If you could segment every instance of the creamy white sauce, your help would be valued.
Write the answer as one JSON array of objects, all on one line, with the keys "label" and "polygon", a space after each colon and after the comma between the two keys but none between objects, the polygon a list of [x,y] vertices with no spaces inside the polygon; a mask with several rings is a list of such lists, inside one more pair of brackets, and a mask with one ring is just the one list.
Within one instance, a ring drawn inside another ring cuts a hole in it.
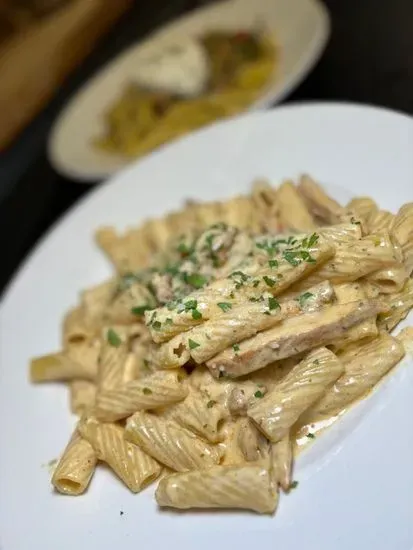
[{"label": "creamy white sauce", "polygon": [[199,42],[195,39],[188,38],[169,46],[158,53],[148,58],[144,61],[140,62],[134,77],[135,82],[141,86],[163,92],[187,96],[195,96],[200,94],[205,88],[210,74],[208,58],[205,50]]}]

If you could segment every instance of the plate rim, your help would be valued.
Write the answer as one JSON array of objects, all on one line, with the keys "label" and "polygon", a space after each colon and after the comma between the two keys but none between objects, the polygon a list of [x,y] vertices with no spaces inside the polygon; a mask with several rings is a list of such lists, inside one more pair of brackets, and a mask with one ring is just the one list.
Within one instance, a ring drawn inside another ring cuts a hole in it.
[{"label": "plate rim", "polygon": [[[59,113],[53,123],[47,138],[46,155],[53,168],[60,174],[84,185],[90,185],[99,180],[111,177],[132,163],[125,162],[119,170],[107,170],[83,172],[77,170],[76,166],[64,161],[64,157],[60,156],[56,147],[57,138],[64,126],[64,119],[73,107],[94,83],[109,67],[118,63],[121,58],[151,39],[156,38],[157,34],[165,31],[176,24],[204,11],[212,11],[220,5],[214,4],[203,6],[177,16],[164,24],[154,29],[142,38],[121,51],[90,76],[68,100]],[[295,68],[289,81],[283,85],[277,94],[264,93],[245,110],[239,114],[243,114],[271,108],[278,105],[282,101],[305,80],[320,60],[329,40],[331,33],[331,20],[330,13],[326,5],[320,0],[304,0],[307,4],[311,5],[317,14],[318,24],[315,35],[309,46],[300,56],[299,69]],[[238,0],[224,0],[224,3],[235,5]],[[262,1],[267,0],[256,0],[257,4]],[[189,134],[195,133],[192,130]]]}]

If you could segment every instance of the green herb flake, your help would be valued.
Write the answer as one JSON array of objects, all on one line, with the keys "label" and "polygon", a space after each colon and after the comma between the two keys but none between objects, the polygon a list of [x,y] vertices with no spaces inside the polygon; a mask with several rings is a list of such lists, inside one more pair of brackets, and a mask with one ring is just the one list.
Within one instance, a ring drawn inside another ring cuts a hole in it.
[{"label": "green herb flake", "polygon": [[277,268],[278,266],[279,265],[277,260],[276,260],[273,259],[268,261],[269,267],[273,268]]},{"label": "green herb flake", "polygon": [[173,322],[172,318],[168,318],[170,317],[166,318],[165,323],[167,325],[172,325],[173,323]]},{"label": "green herb flake", "polygon": [[240,350],[240,346],[238,344],[234,344],[232,347],[235,353],[239,352]]},{"label": "green herb flake", "polygon": [[192,248],[187,246],[185,243],[182,242],[178,245],[177,250],[181,255],[182,257],[186,257],[190,255],[192,252]]},{"label": "green herb flake", "polygon": [[350,220],[352,224],[361,225],[361,222],[357,220],[355,219],[357,218],[351,217],[351,220]]},{"label": "green herb flake", "polygon": [[291,490],[297,488],[297,487],[299,483],[298,481],[293,481],[290,485],[289,490]]},{"label": "green herb flake", "polygon": [[234,291],[233,293],[232,291],[229,295],[230,300],[231,299],[234,299],[235,297]]},{"label": "green herb flake", "polygon": [[266,284],[270,287],[274,287],[276,283],[276,280],[272,278],[267,276],[263,276],[263,279]]},{"label": "green herb flake", "polygon": [[131,313],[136,316],[143,316],[146,310],[147,311],[153,309],[150,305],[146,304],[146,305],[139,306],[131,308]]},{"label": "green herb flake", "polygon": [[152,327],[155,331],[159,331],[160,330],[162,325],[161,322],[157,321],[155,321],[152,323]]},{"label": "green herb flake", "polygon": [[232,309],[232,304],[227,302],[220,302],[216,304],[224,313]]},{"label": "green herb flake", "polygon": [[259,280],[255,280],[253,283],[253,287],[256,288],[257,288],[259,284]]},{"label": "green herb flake", "polygon": [[197,289],[199,289],[203,287],[207,284],[208,281],[206,277],[201,274],[197,273],[193,273],[195,274],[186,275],[185,280],[185,282]]},{"label": "green herb flake", "polygon": [[315,295],[310,292],[306,292],[299,296],[298,301],[301,308],[305,307],[305,305],[307,301],[308,300],[314,297],[314,296]]},{"label": "green herb flake", "polygon": [[307,433],[306,436],[307,438],[311,439],[315,439],[316,435],[315,437],[315,434],[311,433]]},{"label": "green herb flake", "polygon": [[236,271],[230,274],[230,278],[239,277],[242,282],[244,282],[248,280],[248,276],[244,273],[241,271]]},{"label": "green herb flake", "polygon": [[281,309],[279,308],[281,307],[277,299],[273,297],[270,297],[268,301],[269,310]]},{"label": "green herb flake", "polygon": [[194,320],[198,320],[202,319],[202,314],[199,310],[195,309],[192,309],[192,317]]},{"label": "green herb flake", "polygon": [[144,387],[142,391],[143,391],[143,394],[147,395],[151,395],[153,393],[151,389],[147,387]]},{"label": "green herb flake", "polygon": [[197,300],[189,300],[183,304],[184,307],[184,311],[188,312],[188,311],[196,309],[198,304]]},{"label": "green herb flake", "polygon": [[308,248],[310,248],[316,245],[319,239],[319,235],[315,233],[313,233],[310,237],[308,243]]},{"label": "green herb flake", "polygon": [[208,402],[206,406],[208,407],[206,408],[212,408],[216,403],[216,401],[215,400],[212,400],[208,401]]},{"label": "green herb flake", "polygon": [[189,338],[188,343],[190,350],[192,350],[200,346],[200,344],[191,339],[190,340]]},{"label": "green herb flake", "polygon": [[298,266],[301,262],[301,260],[297,258],[297,254],[295,251],[291,251],[287,250],[283,252],[283,256],[285,260],[293,266]]},{"label": "green herb flake", "polygon": [[112,329],[109,329],[107,333],[107,339],[108,343],[114,347],[119,347],[122,343],[122,341],[118,334]]},{"label": "green herb flake", "polygon": [[264,397],[264,393],[262,391],[258,390],[254,393],[254,396],[257,398],[262,398]]}]

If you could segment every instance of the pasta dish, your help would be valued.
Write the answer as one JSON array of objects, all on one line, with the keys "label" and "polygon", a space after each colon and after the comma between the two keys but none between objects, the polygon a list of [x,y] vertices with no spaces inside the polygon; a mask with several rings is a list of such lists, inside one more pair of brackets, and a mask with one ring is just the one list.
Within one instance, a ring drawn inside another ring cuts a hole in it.
[{"label": "pasta dish", "polygon": [[276,510],[281,492],[287,493],[298,485],[293,475],[294,460],[302,446],[321,436],[321,427],[341,417],[351,405],[364,397],[402,359],[413,334],[407,327],[396,335],[392,332],[413,306],[413,203],[404,204],[396,214],[383,210],[370,197],[357,197],[342,207],[306,174],[296,184],[287,180],[276,188],[265,181],[255,181],[251,193],[220,202],[189,202],[180,210],[120,234],[110,227],[98,229],[97,241],[114,265],[113,278],[81,293],[79,304],[64,317],[62,350],[31,361],[30,374],[32,382],[62,381],[68,384],[71,410],[80,418],[52,476],[54,489],[66,495],[79,495],[86,491],[99,463],[106,463],[116,476],[135,494],[157,479],[156,500],[160,507],[187,508],[243,508],[270,515]]},{"label": "pasta dish", "polygon": [[134,158],[145,154],[169,141],[217,120],[234,115],[245,109],[254,102],[273,76],[276,62],[276,52],[274,42],[264,32],[239,31],[212,31],[204,34],[197,39],[187,40],[167,50],[144,66],[138,65],[135,76],[124,88],[104,115],[104,129],[94,142],[95,147],[105,152]]}]

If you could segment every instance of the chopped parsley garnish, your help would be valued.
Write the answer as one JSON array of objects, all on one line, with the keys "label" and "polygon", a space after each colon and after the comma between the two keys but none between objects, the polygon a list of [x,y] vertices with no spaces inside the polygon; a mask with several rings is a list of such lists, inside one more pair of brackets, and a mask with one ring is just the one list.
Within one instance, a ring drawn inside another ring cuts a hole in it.
[{"label": "chopped parsley garnish", "polygon": [[315,295],[310,292],[306,292],[301,295],[300,295],[298,299],[297,299],[301,308],[302,308],[306,305],[305,304],[309,299],[315,297],[313,296]]},{"label": "chopped parsley garnish", "polygon": [[184,308],[184,311],[188,311],[196,309],[198,304],[197,301],[198,300],[189,300],[183,304]]},{"label": "chopped parsley garnish", "polygon": [[221,302],[217,303],[217,305],[224,313],[228,311],[232,308],[232,304],[227,302]]},{"label": "chopped parsley garnish", "polygon": [[255,280],[253,283],[253,287],[256,288],[259,284],[259,280]]},{"label": "chopped parsley garnish", "polygon": [[142,316],[145,312],[146,311],[153,309],[150,305],[146,304],[147,305],[139,306],[131,308],[131,313],[134,315],[138,316]]},{"label": "chopped parsley garnish", "polygon": [[301,262],[301,260],[297,258],[296,253],[295,251],[291,251],[287,250],[283,252],[283,256],[285,260],[293,266],[298,266]]},{"label": "chopped parsley garnish", "polygon": [[280,305],[277,299],[273,297],[270,297],[268,301],[268,304],[269,310],[280,309],[281,306]]},{"label": "chopped parsley garnish", "polygon": [[278,265],[278,261],[274,259],[268,261],[269,267],[273,268],[277,268],[279,264]]},{"label": "chopped parsley garnish", "polygon": [[212,408],[216,403],[216,401],[215,400],[212,400],[208,401],[208,402],[206,406],[208,407],[206,408]]},{"label": "chopped parsley garnish", "polygon": [[229,298],[231,299],[234,299],[235,297],[234,292],[232,292],[229,294]]},{"label": "chopped parsley garnish", "polygon": [[352,224],[362,225],[361,224],[361,222],[357,220],[353,217],[351,217],[351,220],[350,220]]},{"label": "chopped parsley garnish", "polygon": [[173,311],[177,306],[177,302],[173,301],[171,301],[167,303],[166,306],[169,311]]},{"label": "chopped parsley garnish", "polygon": [[315,437],[315,434],[311,433],[307,433],[306,436],[306,437],[311,439],[315,439],[316,435]]},{"label": "chopped parsley garnish", "polygon": [[192,350],[200,346],[200,344],[191,339],[190,340],[189,338],[188,343],[190,350]]},{"label": "chopped parsley garnish", "polygon": [[192,309],[192,317],[194,320],[198,320],[202,319],[202,314],[199,310],[195,309]]},{"label": "chopped parsley garnish", "polygon": [[185,273],[184,279],[186,283],[192,286],[197,289],[199,289],[206,285],[208,281],[206,277],[201,274],[197,273],[195,273],[190,275],[186,274]]},{"label": "chopped parsley garnish", "polygon": [[162,325],[161,322],[157,321],[155,321],[152,323],[152,327],[155,331],[159,331],[160,330]]},{"label": "chopped parsley garnish", "polygon": [[297,481],[293,481],[290,485],[289,489],[292,490],[290,489],[294,489],[298,486],[299,482]]},{"label": "chopped parsley garnish", "polygon": [[272,278],[267,276],[263,276],[263,279],[267,286],[272,287],[276,284],[276,280]]},{"label": "chopped parsley garnish", "polygon": [[172,325],[173,323],[173,322],[172,318],[168,318],[170,317],[166,318],[165,323],[167,325]]},{"label": "chopped parsley garnish", "polygon": [[114,347],[119,347],[122,343],[122,341],[118,334],[112,329],[109,329],[107,333],[107,337],[108,343]]},{"label": "chopped parsley garnish", "polygon": [[264,250],[270,257],[275,255],[278,251],[277,245],[278,241],[272,242],[268,240],[262,242],[256,243],[256,247],[259,249]]},{"label": "chopped parsley garnish", "polygon": [[147,387],[144,387],[143,390],[142,390],[145,395],[151,395],[153,393],[151,389]]},{"label": "chopped parsley garnish", "polygon": [[314,247],[313,246],[317,243],[319,239],[319,235],[315,233],[313,233],[310,237],[308,243],[308,248]]},{"label": "chopped parsley garnish", "polygon": [[178,245],[177,250],[181,255],[182,257],[186,257],[190,255],[193,251],[193,249],[194,248],[190,247],[183,242],[182,242]]},{"label": "chopped parsley garnish", "polygon": [[258,390],[254,393],[254,396],[257,398],[262,398],[264,397],[264,393],[262,391]]},{"label": "chopped parsley garnish", "polygon": [[239,352],[240,350],[240,346],[238,344],[234,344],[232,347],[234,351],[235,352]]},{"label": "chopped parsley garnish", "polygon": [[314,263],[315,259],[311,256],[309,252],[305,250],[285,250],[283,254],[285,260],[295,267],[299,265],[303,260],[309,263]]},{"label": "chopped parsley garnish", "polygon": [[232,278],[239,277],[242,282],[244,282],[248,280],[248,276],[244,273],[241,271],[236,271],[232,273],[228,276]]}]

